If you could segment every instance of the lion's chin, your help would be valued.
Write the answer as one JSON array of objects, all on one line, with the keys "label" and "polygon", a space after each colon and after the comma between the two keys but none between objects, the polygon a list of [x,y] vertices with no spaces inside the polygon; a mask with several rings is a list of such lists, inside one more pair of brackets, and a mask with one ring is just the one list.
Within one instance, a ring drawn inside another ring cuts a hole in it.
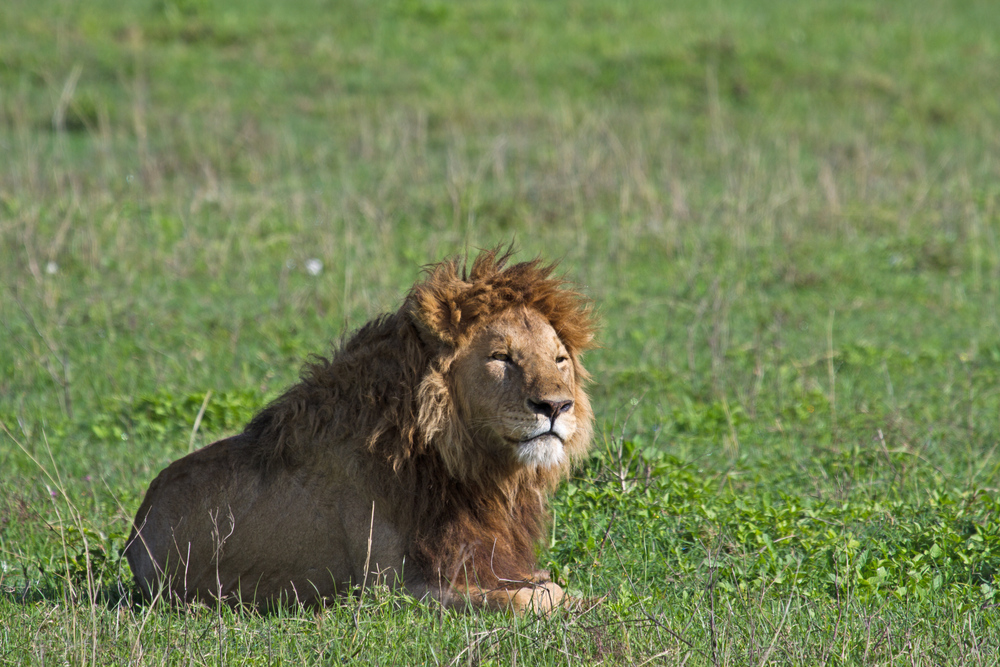
[{"label": "lion's chin", "polygon": [[564,458],[564,448],[562,440],[554,435],[546,434],[517,444],[516,452],[519,463],[529,467],[550,467],[560,465]]}]

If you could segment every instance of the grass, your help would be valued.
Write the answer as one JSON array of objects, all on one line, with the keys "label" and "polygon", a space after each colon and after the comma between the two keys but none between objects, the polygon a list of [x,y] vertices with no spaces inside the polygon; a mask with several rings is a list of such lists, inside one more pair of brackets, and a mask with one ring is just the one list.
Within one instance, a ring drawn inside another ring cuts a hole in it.
[{"label": "grass", "polygon": [[[0,4],[0,468],[0,662],[199,663],[351,662],[696,664],[837,663],[996,664],[1000,461],[1000,101],[1000,19],[989,2],[675,2],[509,2],[242,3],[238,9],[209,0],[68,3],[10,1]],[[230,432],[296,377],[301,361],[377,313],[394,308],[427,261],[512,239],[527,256],[552,258],[593,297],[603,320],[600,348],[586,358],[599,425],[595,457],[555,497],[552,536],[539,557],[570,589],[607,599],[589,612],[542,619],[445,613],[379,588],[318,614],[290,610],[267,619],[210,607],[170,610],[131,604],[131,577],[117,557],[147,482],[169,461]]]}]

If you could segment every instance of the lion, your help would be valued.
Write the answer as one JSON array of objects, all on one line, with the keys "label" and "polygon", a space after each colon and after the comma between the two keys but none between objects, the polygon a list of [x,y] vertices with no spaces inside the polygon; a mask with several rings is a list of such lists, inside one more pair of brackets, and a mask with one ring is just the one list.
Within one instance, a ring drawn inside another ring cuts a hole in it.
[{"label": "lion", "polygon": [[136,515],[125,553],[140,591],[147,600],[203,601],[264,608],[282,604],[319,605],[379,581],[456,609],[480,608],[541,613],[570,604],[561,587],[536,567],[536,548],[548,520],[547,500],[554,488],[590,449],[594,419],[586,388],[589,378],[579,355],[592,346],[595,328],[590,302],[538,260],[509,265],[512,250],[481,250],[470,269],[456,257],[427,268],[425,278],[412,287],[398,311],[375,318],[342,342],[330,358],[316,357],[304,367],[300,381],[254,416],[242,433],[213,443],[172,463],[153,480]]}]

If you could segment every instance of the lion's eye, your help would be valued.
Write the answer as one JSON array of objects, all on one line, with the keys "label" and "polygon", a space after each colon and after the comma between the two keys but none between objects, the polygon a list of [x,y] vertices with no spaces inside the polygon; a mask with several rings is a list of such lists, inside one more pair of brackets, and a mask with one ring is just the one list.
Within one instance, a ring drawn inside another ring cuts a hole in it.
[{"label": "lion's eye", "polygon": [[490,355],[490,359],[505,362],[510,362],[511,358],[509,354],[502,352],[496,352]]},{"label": "lion's eye", "polygon": [[568,361],[568,357],[564,355],[561,355],[557,356],[556,361],[557,364],[561,364],[567,361]]}]

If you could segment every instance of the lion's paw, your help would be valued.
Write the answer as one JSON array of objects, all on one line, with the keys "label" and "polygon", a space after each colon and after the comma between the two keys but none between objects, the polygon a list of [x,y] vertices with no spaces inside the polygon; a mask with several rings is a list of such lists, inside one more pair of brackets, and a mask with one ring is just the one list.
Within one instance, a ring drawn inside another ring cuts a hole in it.
[{"label": "lion's paw", "polygon": [[561,606],[565,596],[563,589],[557,584],[553,582],[547,582],[508,591],[498,591],[507,597],[507,607],[518,614],[546,614]]}]

